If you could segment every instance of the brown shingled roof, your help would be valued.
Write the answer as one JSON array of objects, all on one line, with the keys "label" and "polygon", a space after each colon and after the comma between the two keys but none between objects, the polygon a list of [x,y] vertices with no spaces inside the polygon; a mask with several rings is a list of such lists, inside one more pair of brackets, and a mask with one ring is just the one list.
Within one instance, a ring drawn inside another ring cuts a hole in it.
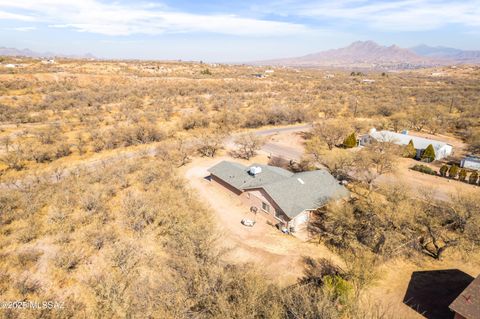
[{"label": "brown shingled roof", "polygon": [[480,319],[480,274],[475,280],[471,282],[469,286],[450,304],[449,308],[453,311],[466,318],[467,319]]}]

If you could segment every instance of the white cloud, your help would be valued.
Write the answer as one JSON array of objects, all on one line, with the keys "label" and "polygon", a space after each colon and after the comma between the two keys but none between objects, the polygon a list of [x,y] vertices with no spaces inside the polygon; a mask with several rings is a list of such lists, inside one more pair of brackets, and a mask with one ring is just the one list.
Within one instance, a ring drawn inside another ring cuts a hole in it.
[{"label": "white cloud", "polygon": [[20,14],[17,14],[0,10],[0,20],[8,20],[27,21],[31,21],[35,20],[35,19],[29,16]]},{"label": "white cloud", "polygon": [[36,27],[28,26],[24,26],[26,27],[18,27],[7,28],[5,29],[15,31],[22,32],[26,32],[36,30]]},{"label": "white cloud", "polygon": [[480,0],[464,0],[460,1],[432,0],[400,0],[384,1],[350,0],[322,1],[288,1],[283,0],[256,7],[256,10],[265,12],[315,18],[321,21],[336,22],[341,21],[345,23],[358,22],[379,30],[418,31],[435,29],[452,24],[457,24],[469,27],[480,27]]},{"label": "white cloud", "polygon": [[139,4],[131,5],[115,3],[106,3],[95,0],[66,1],[62,0],[20,0],[12,1],[0,0],[0,15],[0,19],[31,21],[41,22],[56,27],[70,28],[82,32],[95,33],[114,36],[137,34],[150,34],[200,32],[217,33],[233,35],[269,36],[282,35],[289,35],[309,32],[308,28],[301,24],[241,17],[235,15],[219,14],[212,15],[187,13],[170,10],[164,6],[153,4]]}]

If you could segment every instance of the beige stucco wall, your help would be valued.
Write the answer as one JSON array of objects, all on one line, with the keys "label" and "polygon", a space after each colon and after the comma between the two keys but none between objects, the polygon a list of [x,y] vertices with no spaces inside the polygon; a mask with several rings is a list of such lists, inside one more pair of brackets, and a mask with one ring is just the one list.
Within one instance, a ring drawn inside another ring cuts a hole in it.
[{"label": "beige stucco wall", "polygon": [[310,211],[304,211],[295,217],[289,224],[289,225],[294,227],[298,230],[307,227],[309,219],[310,219],[311,213]]}]

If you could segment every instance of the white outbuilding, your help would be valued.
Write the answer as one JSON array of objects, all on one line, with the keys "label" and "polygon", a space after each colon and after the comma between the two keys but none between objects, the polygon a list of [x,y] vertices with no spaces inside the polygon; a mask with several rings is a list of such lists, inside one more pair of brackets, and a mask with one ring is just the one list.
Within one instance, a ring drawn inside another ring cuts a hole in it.
[{"label": "white outbuilding", "polygon": [[469,155],[462,159],[460,165],[463,169],[464,168],[475,170],[479,170],[480,172],[480,156]]},{"label": "white outbuilding", "polygon": [[372,127],[368,134],[364,135],[360,138],[359,144],[363,146],[367,145],[373,141],[382,142],[391,142],[395,144],[404,146],[408,145],[410,141],[412,141],[415,149],[417,150],[416,158],[420,159],[422,155],[426,148],[430,145],[434,148],[435,154],[435,160],[439,160],[446,157],[451,155],[453,152],[453,146],[447,143],[441,141],[409,135],[407,131],[400,133],[385,130],[379,131]]}]

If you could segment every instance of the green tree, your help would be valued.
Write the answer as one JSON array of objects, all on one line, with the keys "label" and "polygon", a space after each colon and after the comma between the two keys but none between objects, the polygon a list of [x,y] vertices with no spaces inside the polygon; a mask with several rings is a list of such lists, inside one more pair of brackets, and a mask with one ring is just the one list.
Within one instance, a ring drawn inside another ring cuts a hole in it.
[{"label": "green tree", "polygon": [[459,170],[459,167],[455,164],[451,166],[449,170],[449,177],[452,178],[456,178],[458,174]]},{"label": "green tree", "polygon": [[339,275],[327,275],[322,278],[324,283],[323,289],[327,296],[333,301],[337,301],[343,305],[347,305],[353,296],[353,288],[351,283],[344,279]]},{"label": "green tree", "polygon": [[410,140],[407,146],[405,146],[403,153],[403,157],[410,158],[415,158],[417,153],[417,152],[414,146],[413,140]]},{"label": "green tree", "polygon": [[429,144],[428,146],[423,153],[421,159],[423,160],[421,161],[431,162],[435,160],[435,151],[432,145],[433,144]]},{"label": "green tree", "polygon": [[459,173],[459,180],[464,182],[465,181],[467,176],[467,172],[466,170],[462,168]]},{"label": "green tree", "polygon": [[343,143],[344,147],[348,148],[352,148],[356,146],[357,144],[357,140],[355,132],[354,132],[348,136],[344,141]]},{"label": "green tree", "polygon": [[443,165],[440,169],[440,175],[444,177],[446,177],[448,172],[449,168],[447,165]]},{"label": "green tree", "polygon": [[476,184],[478,179],[478,173],[475,171],[471,173],[469,179],[469,183],[472,184]]}]

